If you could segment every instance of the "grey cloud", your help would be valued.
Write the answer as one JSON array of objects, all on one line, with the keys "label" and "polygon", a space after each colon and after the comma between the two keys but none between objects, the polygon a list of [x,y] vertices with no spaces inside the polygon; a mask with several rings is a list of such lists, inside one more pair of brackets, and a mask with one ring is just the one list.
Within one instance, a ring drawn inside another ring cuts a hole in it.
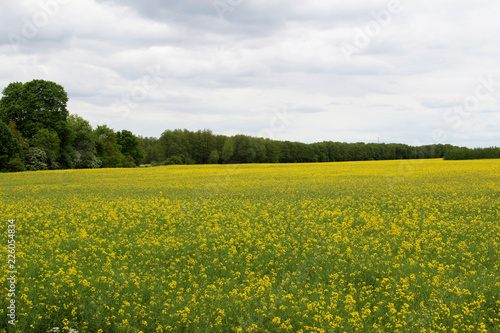
[{"label": "grey cloud", "polygon": [[313,113],[319,113],[327,111],[327,109],[326,108],[316,107],[309,107],[303,106],[305,107],[300,107],[294,108],[294,111],[300,113],[312,114]]},{"label": "grey cloud", "polygon": [[[435,126],[443,126],[442,112],[474,92],[477,78],[492,73],[498,66],[500,21],[496,17],[500,4],[492,0],[479,0],[473,3],[465,0],[402,2],[404,10],[391,18],[391,22],[347,61],[339,48],[344,43],[353,45],[356,32],[375,20],[373,12],[387,10],[389,1],[384,0],[339,2],[286,0],[233,0],[231,9],[220,16],[212,0],[135,1],[129,0],[90,0],[70,2],[19,49],[10,47],[9,33],[22,33],[23,24],[39,9],[39,1],[4,1],[0,15],[0,75],[2,84],[41,78],[59,82],[68,92],[73,112],[91,118],[94,123],[107,117],[120,120],[118,124],[139,133],[151,125],[157,135],[170,126],[209,128],[226,132],[252,133],[269,121],[269,110],[292,104],[301,123],[280,134],[295,141],[327,139],[332,127],[348,141],[373,138],[378,134],[406,141],[401,126],[414,126],[407,140],[427,140]],[[158,83],[136,102],[129,118],[113,113],[113,105],[141,87],[155,67]],[[481,136],[482,132],[492,133],[491,123],[483,120],[486,115],[493,117],[498,103],[488,101],[477,115],[481,121],[470,127],[467,142],[478,136],[482,142],[499,138]],[[465,133],[457,132],[449,137],[457,143],[466,142]],[[230,3],[225,0],[216,3]]]}]

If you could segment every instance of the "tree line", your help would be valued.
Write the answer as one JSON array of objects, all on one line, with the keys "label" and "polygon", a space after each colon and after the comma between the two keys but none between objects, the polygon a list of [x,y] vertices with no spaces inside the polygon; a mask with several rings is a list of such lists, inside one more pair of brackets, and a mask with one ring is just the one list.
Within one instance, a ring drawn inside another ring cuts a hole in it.
[{"label": "tree line", "polygon": [[495,159],[500,158],[500,148],[496,147],[482,148],[476,148],[472,149],[463,147],[458,147],[449,150],[445,153],[444,158],[446,160],[459,160],[482,159]]},{"label": "tree line", "polygon": [[[104,124],[93,128],[88,121],[77,115],[70,115],[67,109],[68,97],[63,87],[53,82],[41,80],[34,80],[23,84],[19,82],[11,83],[4,89],[0,104],[0,171],[49,170],[83,168],[135,167],[141,165],[250,163],[294,163],[410,159],[444,158],[455,159],[461,156],[473,156],[464,152],[466,148],[440,144],[419,146],[411,146],[403,144],[348,143],[327,141],[309,144],[287,141],[280,141],[243,135],[228,136],[218,135],[207,129],[195,131],[177,129],[164,131],[159,138],[137,136],[127,130],[115,131]],[[482,151],[474,156],[484,156]],[[488,156],[493,156],[487,149]]]},{"label": "tree line", "polygon": [[141,138],[141,146],[145,153],[145,158],[143,163],[156,165],[173,164],[206,164],[235,163],[297,163],[320,162],[359,161],[374,160],[413,159],[442,158],[447,151],[455,146],[442,144],[419,146],[411,146],[403,144],[352,143],[334,142],[329,141],[309,144],[287,141],[279,141],[242,135],[228,136],[214,134],[208,129],[196,131],[178,130],[167,130],[158,138]]},{"label": "tree line", "polygon": [[0,101],[0,171],[48,170],[60,169],[114,167],[133,167],[139,165],[144,157],[144,152],[141,148],[139,138],[129,131],[125,130],[116,132],[105,125],[101,125],[94,129],[88,121],[76,115],[70,115],[67,109],[68,97],[63,87],[53,82],[41,80],[34,80],[23,84],[19,82],[9,84],[3,91],[3,95]]}]

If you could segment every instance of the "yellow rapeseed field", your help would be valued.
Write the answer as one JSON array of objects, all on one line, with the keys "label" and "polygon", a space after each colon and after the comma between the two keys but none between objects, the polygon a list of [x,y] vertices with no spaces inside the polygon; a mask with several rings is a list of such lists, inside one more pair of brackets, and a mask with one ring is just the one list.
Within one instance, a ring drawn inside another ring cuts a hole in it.
[{"label": "yellow rapeseed field", "polygon": [[2,281],[7,280],[7,220],[16,219],[16,326],[8,324],[8,287],[5,281],[0,316],[0,332],[153,332],[500,332],[500,160],[469,161],[413,160],[309,164],[178,166],[135,169],[74,170],[0,174],[0,208],[4,235]]}]

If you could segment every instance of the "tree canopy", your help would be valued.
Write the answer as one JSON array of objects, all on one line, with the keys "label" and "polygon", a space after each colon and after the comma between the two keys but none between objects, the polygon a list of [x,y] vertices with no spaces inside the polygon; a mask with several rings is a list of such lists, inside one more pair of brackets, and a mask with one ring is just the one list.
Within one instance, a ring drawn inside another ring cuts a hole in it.
[{"label": "tree canopy", "polygon": [[22,148],[18,141],[14,136],[10,129],[4,122],[0,120],[0,171],[21,171],[25,169],[23,160],[24,160]]},{"label": "tree canopy", "polygon": [[15,123],[17,128],[26,139],[32,139],[42,129],[47,129],[56,132],[59,137],[64,136],[66,129],[66,121],[69,114],[67,107],[68,97],[63,87],[53,82],[41,80],[34,80],[24,84],[17,82],[9,84],[3,91],[3,96],[0,102],[0,118],[7,124],[11,121]]}]

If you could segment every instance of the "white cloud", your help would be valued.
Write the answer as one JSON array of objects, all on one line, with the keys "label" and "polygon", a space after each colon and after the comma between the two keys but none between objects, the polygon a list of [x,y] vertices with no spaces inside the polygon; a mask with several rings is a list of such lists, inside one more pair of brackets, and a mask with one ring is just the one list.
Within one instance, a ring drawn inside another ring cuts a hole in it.
[{"label": "white cloud", "polygon": [[[288,107],[294,110],[295,118],[274,134],[276,138],[308,142],[328,140],[376,142],[379,136],[384,142],[431,143],[433,130],[440,128],[448,134],[445,143],[489,146],[499,144],[500,83],[488,97],[481,100],[476,112],[456,126],[446,116],[455,105],[473,95],[480,79],[492,75],[494,82],[500,82],[499,53],[500,22],[495,14],[499,12],[500,4],[494,0],[466,1],[400,1],[402,10],[384,17],[394,0],[331,2],[321,1],[246,0],[228,2],[232,7],[220,16],[212,1],[178,0],[167,1],[59,0],[31,0],[5,3],[0,14],[0,62],[0,84],[5,87],[9,82],[42,79],[54,81],[64,86],[70,98],[70,111],[88,119],[94,126],[108,120],[117,130],[125,128],[144,136],[159,136],[163,130],[177,128],[199,129],[210,128],[216,133],[257,135],[270,126],[276,110]],[[342,52],[341,45],[352,45],[357,48],[348,61]],[[368,43],[359,48],[360,32],[371,32]],[[19,45],[12,45],[13,36],[21,37]],[[29,24],[34,24],[37,30],[29,31]]]}]

